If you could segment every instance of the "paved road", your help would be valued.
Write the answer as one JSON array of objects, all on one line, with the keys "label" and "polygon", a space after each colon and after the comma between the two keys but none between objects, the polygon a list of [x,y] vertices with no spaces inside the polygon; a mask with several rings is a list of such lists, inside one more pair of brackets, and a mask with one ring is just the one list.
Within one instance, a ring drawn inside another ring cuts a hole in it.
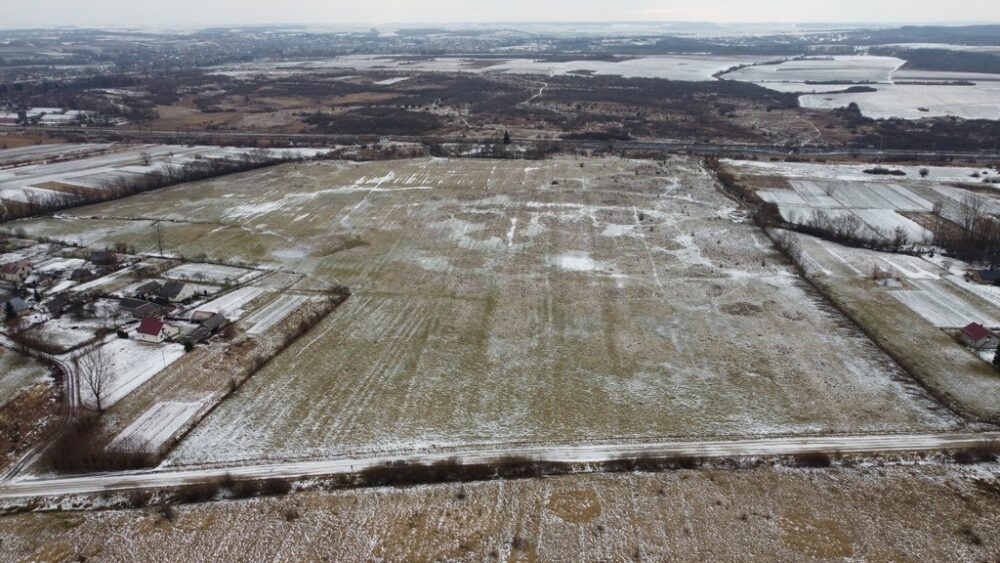
[{"label": "paved road", "polygon": [[514,456],[545,462],[586,464],[618,459],[632,459],[648,457],[696,456],[706,458],[726,458],[756,456],[783,456],[807,453],[873,454],[909,451],[934,451],[962,448],[1000,439],[1000,432],[987,433],[956,433],[862,436],[802,437],[725,441],[678,442],[613,445],[547,446],[508,449],[496,448],[423,454],[338,459],[196,469],[170,469],[90,475],[62,478],[20,479],[0,484],[0,497],[9,499],[158,488],[213,481],[229,475],[237,479],[262,480],[272,478],[297,479],[332,476],[352,473],[368,468],[395,462],[422,463],[455,460],[468,465],[495,462]]},{"label": "paved road", "polygon": [[[861,156],[869,158],[908,158],[918,160],[932,160],[946,158],[1000,161],[1000,154],[996,151],[939,151],[858,149],[826,145],[815,145],[792,147],[782,145],[637,141],[540,140],[514,138],[515,143],[550,143],[564,149],[632,151],[731,156],[746,155],[782,156],[794,153],[815,156]],[[138,129],[134,130],[68,127],[24,127],[16,130],[31,133],[73,134],[84,136],[91,141],[116,141],[129,140],[154,143],[188,143],[192,141],[215,144],[225,141],[234,142],[272,141],[324,146],[373,143],[381,140],[400,143],[497,143],[499,137],[433,136],[334,135],[310,133],[267,133],[228,131],[195,131]]]}]

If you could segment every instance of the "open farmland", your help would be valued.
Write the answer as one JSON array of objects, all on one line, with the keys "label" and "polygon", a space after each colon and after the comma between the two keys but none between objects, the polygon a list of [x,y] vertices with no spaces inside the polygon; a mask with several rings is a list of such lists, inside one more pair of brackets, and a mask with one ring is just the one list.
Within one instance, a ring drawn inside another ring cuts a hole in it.
[{"label": "open farmland", "polygon": [[[891,431],[953,427],[955,422],[907,382],[897,368],[806,290],[758,231],[745,222],[694,161],[679,159],[663,164],[641,161],[564,159],[535,162],[422,160],[358,164],[324,163],[292,165],[169,189],[78,210],[70,216],[15,223],[29,233],[59,237],[93,226],[103,235],[99,245],[127,239],[139,248],[156,243],[125,217],[170,218],[162,225],[163,242],[173,252],[213,254],[226,247],[239,259],[284,263],[310,275],[298,288],[334,282],[349,285],[356,295],[264,369],[198,427],[174,454],[173,463],[283,456],[331,455],[356,450],[385,450],[478,443],[593,442],[685,436]],[[282,309],[277,303],[247,321],[266,322]]]},{"label": "open farmland", "polygon": [[[14,223],[29,234],[71,238],[80,230],[95,229],[101,245],[126,240],[140,249],[156,247],[149,221],[160,218],[165,250],[190,255],[230,250],[226,258],[283,265],[308,275],[295,289],[345,283],[356,295],[256,375],[198,426],[171,456],[174,464],[499,443],[604,442],[669,437],[772,435],[955,428],[956,421],[909,383],[897,367],[805,288],[761,234],[741,216],[694,160],[677,159],[666,162],[565,159],[535,162],[427,159],[371,163],[301,163],[178,187],[77,210],[70,215]],[[277,321],[296,298],[288,295],[242,319],[251,334]]]},{"label": "open farmland", "polygon": [[651,474],[580,475],[554,478],[412,487],[300,493],[290,497],[218,502],[177,507],[175,517],[164,518],[156,509],[31,513],[3,517],[0,540],[9,559],[29,561],[103,560],[370,561],[748,561],[993,561],[1000,555],[996,468],[922,465],[819,470],[779,469],[681,471]]},{"label": "open farmland", "polygon": [[[511,58],[441,57],[414,58],[410,56],[394,56],[352,55],[329,59],[301,62],[279,63],[259,62],[221,67],[214,70],[219,74],[238,77],[265,74],[290,75],[335,70],[378,71],[392,71],[404,73],[427,72],[501,73],[550,76],[572,74],[588,74],[621,76],[627,78],[656,78],[687,81],[703,81],[714,80],[713,75],[733,67],[765,61],[767,57],[692,55],[679,55],[624,57],[614,60],[571,60],[549,61],[542,59]],[[389,80],[402,81],[402,77],[396,77]]]}]

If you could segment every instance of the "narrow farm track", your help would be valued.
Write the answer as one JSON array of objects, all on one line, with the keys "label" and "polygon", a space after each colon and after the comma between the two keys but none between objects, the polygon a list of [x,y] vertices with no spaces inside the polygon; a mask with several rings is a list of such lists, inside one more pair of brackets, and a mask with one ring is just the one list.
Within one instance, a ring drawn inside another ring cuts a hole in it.
[{"label": "narrow farm track", "polygon": [[920,452],[967,448],[1000,440],[1000,432],[984,433],[957,433],[773,438],[729,441],[703,441],[610,445],[546,446],[515,448],[489,448],[437,453],[337,459],[192,469],[160,469],[147,471],[88,475],[62,478],[20,479],[0,485],[0,498],[10,499],[99,493],[107,491],[166,488],[214,481],[227,476],[240,480],[293,479],[318,478],[349,474],[388,464],[427,464],[446,461],[469,465],[489,464],[514,457],[540,462],[586,465],[621,459],[664,458],[687,456],[709,459],[753,457],[788,456],[812,453],[845,454],[881,454],[895,452]]}]

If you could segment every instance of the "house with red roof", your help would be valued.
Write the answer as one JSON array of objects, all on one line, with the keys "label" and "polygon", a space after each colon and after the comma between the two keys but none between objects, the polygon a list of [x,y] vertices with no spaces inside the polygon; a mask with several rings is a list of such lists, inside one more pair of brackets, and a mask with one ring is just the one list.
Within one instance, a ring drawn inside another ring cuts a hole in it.
[{"label": "house with red roof", "polygon": [[178,328],[171,326],[161,319],[153,317],[148,317],[141,320],[136,336],[137,341],[156,344],[161,343],[170,338],[177,336],[180,332]]},{"label": "house with red roof", "polygon": [[1000,336],[978,323],[973,323],[963,328],[960,334],[963,343],[977,350],[992,350],[997,349],[1000,344]]}]

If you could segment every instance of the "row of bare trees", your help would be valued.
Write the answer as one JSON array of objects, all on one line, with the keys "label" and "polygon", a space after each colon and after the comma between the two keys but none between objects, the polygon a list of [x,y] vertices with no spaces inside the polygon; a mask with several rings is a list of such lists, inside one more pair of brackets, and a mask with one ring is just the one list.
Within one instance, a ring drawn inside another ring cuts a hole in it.
[{"label": "row of bare trees", "polygon": [[[950,217],[957,224],[957,228],[946,228],[936,229],[934,243],[953,256],[969,262],[988,264],[995,268],[1000,266],[1000,221],[994,216],[989,214],[988,201],[985,197],[972,193],[967,193],[959,205],[957,215]],[[934,213],[940,217],[944,214],[943,206],[935,205]]]}]

